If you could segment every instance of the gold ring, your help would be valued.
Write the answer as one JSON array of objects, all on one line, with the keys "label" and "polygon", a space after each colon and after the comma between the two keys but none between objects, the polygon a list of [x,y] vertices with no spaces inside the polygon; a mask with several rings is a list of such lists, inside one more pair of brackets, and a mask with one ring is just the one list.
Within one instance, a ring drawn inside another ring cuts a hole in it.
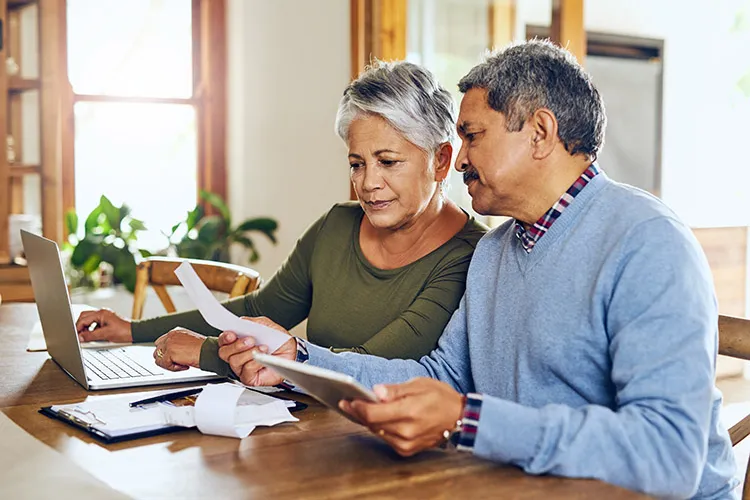
[{"label": "gold ring", "polygon": [[164,354],[164,352],[159,348],[157,348],[156,353],[157,358],[163,358]]},{"label": "gold ring", "polygon": [[377,434],[381,437],[384,437],[385,435],[385,431],[382,429],[380,429]]}]

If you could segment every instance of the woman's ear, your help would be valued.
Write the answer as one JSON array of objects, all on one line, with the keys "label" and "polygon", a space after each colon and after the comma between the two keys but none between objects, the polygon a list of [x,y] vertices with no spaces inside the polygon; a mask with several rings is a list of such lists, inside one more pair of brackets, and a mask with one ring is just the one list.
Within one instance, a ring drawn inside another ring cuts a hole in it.
[{"label": "woman's ear", "polygon": [[439,145],[434,156],[435,176],[435,180],[438,182],[442,182],[447,176],[450,171],[452,162],[453,147],[448,141]]},{"label": "woman's ear", "polygon": [[544,108],[540,108],[534,112],[528,121],[533,128],[531,150],[532,148],[532,157],[537,160],[543,159],[550,155],[554,149],[558,141],[558,126],[556,118],[552,111]]}]

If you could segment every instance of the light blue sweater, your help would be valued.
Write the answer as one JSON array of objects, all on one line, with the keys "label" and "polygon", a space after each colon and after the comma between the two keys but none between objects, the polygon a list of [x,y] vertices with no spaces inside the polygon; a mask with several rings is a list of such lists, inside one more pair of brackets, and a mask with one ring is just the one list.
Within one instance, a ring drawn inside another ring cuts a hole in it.
[{"label": "light blue sweater", "polygon": [[734,498],[734,460],[728,434],[719,419],[721,396],[714,384],[717,343],[717,310],[709,266],[690,230],[660,201],[639,190],[613,182],[601,172],[586,186],[528,255],[522,248],[511,220],[481,239],[470,265],[465,295],[443,334],[436,350],[419,361],[385,359],[354,354],[339,354],[308,344],[309,363],[351,374],[366,385],[399,382],[425,375],[447,382],[462,393],[476,392],[484,395],[474,454],[488,459],[521,466],[527,473],[598,479],[664,498]]}]

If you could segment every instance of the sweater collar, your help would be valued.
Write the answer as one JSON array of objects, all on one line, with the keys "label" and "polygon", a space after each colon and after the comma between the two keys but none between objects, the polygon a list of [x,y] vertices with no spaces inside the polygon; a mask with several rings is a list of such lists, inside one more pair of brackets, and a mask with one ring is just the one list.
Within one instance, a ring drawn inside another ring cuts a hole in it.
[{"label": "sweater collar", "polygon": [[588,185],[590,181],[600,173],[600,168],[593,162],[578,178],[558,200],[554,203],[550,209],[527,230],[520,221],[515,220],[515,235],[520,241],[526,253],[530,253],[536,244],[547,232],[553,224],[584,188]]}]

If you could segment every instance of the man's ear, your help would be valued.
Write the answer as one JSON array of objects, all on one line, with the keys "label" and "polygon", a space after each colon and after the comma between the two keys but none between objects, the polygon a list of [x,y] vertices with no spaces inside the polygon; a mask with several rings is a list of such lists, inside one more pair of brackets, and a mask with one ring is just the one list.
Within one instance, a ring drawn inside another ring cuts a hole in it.
[{"label": "man's ear", "polygon": [[439,145],[436,152],[433,160],[435,167],[435,180],[439,182],[443,181],[447,176],[451,168],[453,148],[449,142],[446,142]]},{"label": "man's ear", "polygon": [[536,160],[540,160],[546,158],[551,154],[559,140],[558,135],[558,124],[555,115],[549,110],[545,108],[540,108],[534,112],[527,122],[532,128],[531,143],[532,157]]}]

